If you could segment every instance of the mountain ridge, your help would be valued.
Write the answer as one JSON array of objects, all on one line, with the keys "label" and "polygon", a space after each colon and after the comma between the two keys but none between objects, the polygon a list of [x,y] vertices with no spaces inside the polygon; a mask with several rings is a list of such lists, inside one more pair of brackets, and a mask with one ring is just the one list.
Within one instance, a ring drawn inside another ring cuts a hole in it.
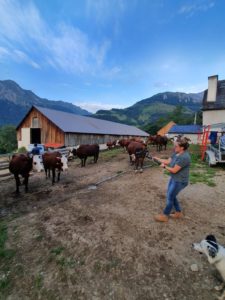
[{"label": "mountain ridge", "polygon": [[177,106],[181,106],[184,107],[184,114],[191,115],[200,110],[203,96],[203,92],[197,93],[168,92],[162,92],[136,102],[134,105],[123,109],[99,110],[94,114],[93,114],[71,103],[60,100],[49,100],[45,98],[40,98],[30,90],[26,90],[20,87],[20,85],[11,80],[0,81],[0,103],[1,107],[0,114],[0,126],[8,124],[18,125],[31,107],[33,105],[35,105],[71,113],[88,116],[92,117],[139,127],[142,127],[155,122],[160,118],[164,117],[172,113]]},{"label": "mountain ridge", "polygon": [[8,124],[17,125],[22,119],[32,106],[35,105],[57,110],[60,110],[66,112],[74,113],[80,115],[91,115],[91,113],[71,103],[65,101],[59,100],[51,100],[44,98],[38,96],[30,90],[26,90],[20,87],[20,85],[14,81],[10,80],[4,80],[0,82],[0,103],[1,107],[0,114],[0,126]]}]

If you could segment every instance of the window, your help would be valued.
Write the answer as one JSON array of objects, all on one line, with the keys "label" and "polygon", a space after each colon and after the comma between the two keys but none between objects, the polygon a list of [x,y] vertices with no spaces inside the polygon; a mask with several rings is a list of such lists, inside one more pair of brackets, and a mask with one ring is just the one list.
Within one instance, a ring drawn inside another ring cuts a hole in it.
[{"label": "window", "polygon": [[39,121],[37,117],[34,117],[32,120],[32,128],[39,128]]}]

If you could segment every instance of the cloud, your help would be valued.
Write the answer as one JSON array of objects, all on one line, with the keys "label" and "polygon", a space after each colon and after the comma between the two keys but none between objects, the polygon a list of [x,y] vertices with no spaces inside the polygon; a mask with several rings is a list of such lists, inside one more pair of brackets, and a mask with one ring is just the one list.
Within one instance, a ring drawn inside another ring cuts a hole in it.
[{"label": "cloud", "polygon": [[113,108],[117,108],[119,109],[126,108],[122,105],[118,104],[106,104],[99,102],[75,102],[72,104],[79,106],[84,109],[85,109],[90,112],[94,113],[99,110],[109,110]]},{"label": "cloud", "polygon": [[[111,46],[110,39],[104,39],[98,43],[94,40],[92,42],[86,33],[75,27],[64,23],[56,24],[53,29],[49,26],[41,16],[35,5],[31,2],[26,5],[21,2],[13,0],[0,0],[0,41],[8,47],[11,52],[16,48],[20,48],[21,53],[16,53],[18,58],[29,64],[33,65],[33,67],[37,67],[41,65],[47,65],[58,70],[62,70],[68,73],[81,74],[88,74],[96,76],[109,72],[111,76],[115,72],[114,67],[108,70],[105,66],[105,62],[107,53]],[[40,57],[39,61],[39,65],[34,62],[34,59],[23,56],[22,52],[34,57]]]},{"label": "cloud", "polygon": [[22,51],[18,50],[14,50],[14,51],[11,55],[13,58],[19,62],[24,62],[28,64],[37,69],[40,69],[40,66],[35,62],[31,59],[30,59],[28,55]]},{"label": "cloud", "polygon": [[210,0],[197,0],[199,1],[195,1],[186,5],[184,5],[179,9],[178,13],[180,14],[184,14],[188,16],[188,17],[192,17],[195,13],[200,12],[204,12],[214,7],[215,3],[214,1]]},{"label": "cloud", "polygon": [[0,59],[10,58],[10,60],[13,60],[19,63],[24,63],[28,64],[34,68],[39,69],[40,69],[40,66],[34,61],[25,53],[22,51],[17,49],[11,50],[4,47],[0,47]]},{"label": "cloud", "polygon": [[1,58],[5,57],[9,55],[9,51],[4,47],[0,47],[0,58]]}]

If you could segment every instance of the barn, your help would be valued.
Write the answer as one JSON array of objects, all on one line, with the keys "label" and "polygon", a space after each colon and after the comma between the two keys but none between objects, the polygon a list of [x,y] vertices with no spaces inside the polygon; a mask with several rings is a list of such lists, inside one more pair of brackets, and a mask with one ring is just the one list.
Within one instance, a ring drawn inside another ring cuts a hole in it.
[{"label": "barn", "polygon": [[203,126],[219,123],[223,123],[225,119],[225,80],[218,80],[218,75],[216,75],[208,77],[208,89],[204,92],[203,101],[203,109],[202,107],[203,115]]},{"label": "barn", "polygon": [[32,107],[21,121],[17,127],[17,139],[19,148],[23,146],[27,148],[29,144],[37,143],[40,144],[55,144],[69,146],[76,146],[82,144],[92,144],[96,143],[100,144],[104,144],[108,141],[125,137],[147,137],[149,134],[133,126],[93,118],[50,109],[37,106],[32,106]]},{"label": "barn", "polygon": [[172,127],[173,126],[177,124],[172,121],[171,121],[168,123],[157,132],[157,136],[158,135],[164,136],[167,135],[169,131]]},{"label": "barn", "polygon": [[171,138],[172,138],[178,135],[182,135],[190,139],[191,141],[191,143],[195,144],[199,143],[201,136],[202,130],[202,126],[200,125],[175,125],[173,126],[172,126],[168,133],[168,137]]}]

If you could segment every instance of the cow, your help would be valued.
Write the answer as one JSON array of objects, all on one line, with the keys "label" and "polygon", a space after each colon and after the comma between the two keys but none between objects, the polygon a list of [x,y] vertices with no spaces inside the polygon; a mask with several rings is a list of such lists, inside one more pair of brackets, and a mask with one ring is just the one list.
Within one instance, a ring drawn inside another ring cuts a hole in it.
[{"label": "cow", "polygon": [[108,151],[109,150],[116,146],[117,141],[115,140],[113,141],[108,141],[106,144],[106,146],[108,147]]},{"label": "cow", "polygon": [[61,180],[60,179],[60,175],[61,171],[64,171],[68,169],[67,160],[66,156],[61,154],[60,152],[47,152],[42,155],[42,156],[44,168],[46,176],[47,177],[45,178],[50,177],[50,171],[52,171],[52,185],[54,185],[55,181],[55,170],[59,171],[58,172],[57,181]]},{"label": "cow", "polygon": [[159,152],[161,151],[163,146],[164,146],[164,150],[166,150],[167,145],[168,141],[168,138],[165,136],[163,136],[157,135],[155,139],[155,143],[157,147],[157,151]]},{"label": "cow", "polygon": [[161,151],[163,146],[166,151],[166,147],[168,142],[168,138],[166,136],[154,135],[153,135],[148,137],[147,144],[156,145],[158,153],[159,152]]},{"label": "cow", "polygon": [[28,192],[28,184],[29,174],[32,169],[35,171],[39,172],[44,169],[41,163],[41,156],[39,155],[30,156],[27,154],[14,154],[11,159],[9,165],[9,170],[14,176],[16,183],[16,193],[19,194],[19,187],[21,184],[19,176],[20,174],[24,179],[23,183],[25,186],[25,192]]},{"label": "cow", "polygon": [[144,143],[134,142],[132,142],[128,145],[127,150],[130,157],[130,163],[135,163],[135,172],[137,172],[140,165],[140,172],[143,172],[143,165],[144,159],[146,156],[148,152],[147,147]]},{"label": "cow", "polygon": [[120,139],[118,143],[123,149],[124,147],[125,152],[126,151],[128,146],[131,141],[130,139]]},{"label": "cow", "polygon": [[85,167],[86,161],[88,156],[93,156],[94,158],[94,163],[98,163],[97,162],[99,155],[99,145],[97,144],[91,144],[93,145],[87,144],[83,144],[78,147],[74,153],[74,155],[76,151],[76,156],[81,159],[81,167]]}]

